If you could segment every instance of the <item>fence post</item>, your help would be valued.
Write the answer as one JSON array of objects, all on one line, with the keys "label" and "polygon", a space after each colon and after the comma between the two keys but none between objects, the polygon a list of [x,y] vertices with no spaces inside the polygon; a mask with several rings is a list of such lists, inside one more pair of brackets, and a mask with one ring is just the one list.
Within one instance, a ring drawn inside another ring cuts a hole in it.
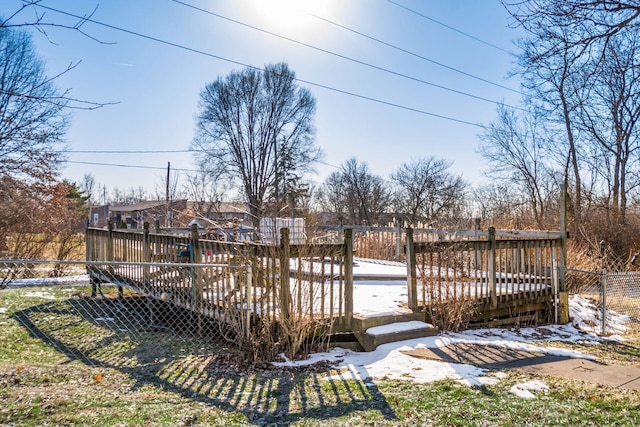
[{"label": "fence post", "polygon": [[156,234],[160,234],[161,232],[160,222],[157,218],[155,221],[155,232]]},{"label": "fence post", "polygon": [[[197,316],[197,323],[198,333],[202,334],[202,318],[200,310],[201,308],[203,297],[203,275],[201,271],[201,267],[197,267],[191,266],[192,290],[192,312]],[[201,264],[202,258],[202,252],[200,248],[198,230],[197,224],[192,224],[191,229],[191,239],[190,262],[193,264]]]},{"label": "fence post", "polygon": [[601,278],[601,290],[602,312],[602,320],[601,325],[602,331],[601,335],[606,336],[606,292],[607,283],[606,274],[607,271],[606,268],[603,268]]},{"label": "fence post", "polygon": [[497,307],[497,294],[496,271],[496,242],[495,227],[489,227],[488,232],[489,243],[488,260],[488,267],[490,299],[491,303],[494,308]]},{"label": "fence post", "polygon": [[416,261],[415,249],[413,235],[413,228],[406,228],[406,245],[405,250],[406,256],[407,276],[408,306],[412,311],[418,308],[417,290]]},{"label": "fence post", "polygon": [[567,239],[568,235],[566,222],[567,216],[567,208],[568,196],[566,187],[562,183],[561,188],[560,221],[561,244],[559,260],[558,281],[559,290],[558,294],[559,316],[558,322],[561,324],[565,324],[569,323],[569,314],[568,293],[566,285],[565,271],[567,251]]},{"label": "fence post", "polygon": [[[474,244],[474,267],[476,270],[480,267],[482,263],[481,254],[478,250],[477,248],[477,244]],[[474,240],[477,241],[479,240],[479,233],[481,230],[481,219],[479,218],[475,218],[474,223]]]},{"label": "fence post", "polygon": [[288,228],[282,228],[280,231],[280,249],[279,253],[280,275],[280,320],[283,322],[291,317],[290,309],[292,304],[290,290],[290,237]]},{"label": "fence post", "polygon": [[113,231],[114,227],[113,222],[110,220],[108,223],[108,227],[106,255],[106,261],[113,261],[114,255],[113,235]]},{"label": "fence post", "polygon": [[396,232],[396,243],[395,260],[400,262],[401,258],[401,243],[402,239],[401,236],[402,232],[403,220],[398,219],[398,224]]},{"label": "fence post", "polygon": [[[108,262],[113,262],[115,257],[114,238],[114,226],[113,221],[109,220],[108,225],[107,251],[106,257]],[[123,299],[123,287],[120,285],[117,286],[118,295],[118,299]],[[112,279],[115,273],[115,272],[112,264],[110,264],[108,268],[109,273]]]},{"label": "fence post", "polygon": [[557,251],[552,245],[552,272],[551,270],[552,278],[552,284],[553,302],[554,314],[553,323],[558,325],[559,307],[559,292],[558,294],[559,286],[558,281],[559,273],[559,269],[557,257]]},{"label": "fence post", "polygon": [[[150,225],[148,222],[144,222],[143,225],[144,230],[143,237],[143,262],[147,263],[151,261],[151,251],[149,239]],[[149,265],[145,265],[143,268],[143,284],[145,288],[147,288],[150,269]]]},{"label": "fence post", "polygon": [[344,284],[345,288],[344,292],[345,304],[345,329],[350,331],[352,326],[353,308],[354,304],[353,299],[353,249],[354,251],[353,242],[353,230],[349,228],[344,230],[343,234],[344,242]]},{"label": "fence post", "polygon": [[[91,230],[87,227],[85,230],[85,257],[86,261],[96,261],[95,250],[95,238]],[[87,263],[86,270],[90,277],[91,289],[91,296],[96,298],[98,282],[91,273],[91,268]]]},{"label": "fence post", "polygon": [[247,302],[246,313],[245,335],[247,339],[250,337],[251,321],[251,315],[252,311],[251,308],[251,303],[253,299],[250,295],[252,288],[253,277],[252,266],[251,262],[247,261],[245,268],[245,297]]}]

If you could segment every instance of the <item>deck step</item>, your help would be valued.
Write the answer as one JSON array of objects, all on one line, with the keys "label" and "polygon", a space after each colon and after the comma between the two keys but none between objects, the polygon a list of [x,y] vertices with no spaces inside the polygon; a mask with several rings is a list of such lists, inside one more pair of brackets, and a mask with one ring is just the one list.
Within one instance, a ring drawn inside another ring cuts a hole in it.
[{"label": "deck step", "polygon": [[438,328],[430,324],[416,320],[397,322],[371,327],[363,331],[354,331],[354,334],[362,346],[366,351],[372,351],[382,344],[424,337],[433,336],[438,333]]}]

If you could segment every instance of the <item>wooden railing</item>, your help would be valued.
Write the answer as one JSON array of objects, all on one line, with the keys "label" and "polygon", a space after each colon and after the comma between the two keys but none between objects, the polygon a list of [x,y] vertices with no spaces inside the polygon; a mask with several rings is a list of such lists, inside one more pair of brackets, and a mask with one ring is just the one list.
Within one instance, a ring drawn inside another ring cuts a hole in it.
[{"label": "wooden railing", "polygon": [[88,261],[105,261],[105,266],[92,266],[89,272],[95,281],[111,281],[121,287],[127,287],[155,298],[171,301],[183,307],[211,317],[220,317],[220,311],[235,308],[252,315],[276,320],[309,318],[329,322],[336,332],[349,330],[353,313],[353,238],[350,230],[345,230],[342,244],[290,245],[287,229],[283,229],[279,245],[267,245],[245,242],[239,243],[200,239],[197,230],[193,229],[190,237],[151,233],[147,224],[142,232],[108,229],[86,229],[86,255]]},{"label": "wooden railing", "polygon": [[469,298],[481,300],[495,307],[499,297],[518,295],[519,299],[535,298],[541,295],[555,295],[562,279],[558,273],[563,265],[562,240],[557,233],[543,233],[537,238],[517,238],[513,235],[498,240],[496,230],[491,227],[486,234],[487,240],[457,240],[426,242],[414,242],[412,230],[407,230],[407,258],[409,307],[416,309],[429,304],[432,299],[457,298]]},{"label": "wooden railing", "polygon": [[[320,226],[318,230],[322,241],[341,241],[345,229],[351,229],[353,233],[354,256],[362,258],[377,259],[396,261],[406,261],[406,235],[408,228],[401,227],[353,226]],[[489,241],[490,229],[482,230],[477,220],[474,229],[462,230],[455,230],[428,228],[420,228],[412,229],[413,242],[430,242]],[[503,240],[550,239],[554,240],[560,238],[562,232],[556,231],[522,230],[499,230],[493,229],[496,238]]]},{"label": "wooden railing", "polygon": [[[329,321],[334,331],[350,331],[353,315],[353,258],[357,251],[356,246],[361,239],[350,229],[344,229],[341,243],[290,245],[287,230],[283,229],[279,245],[201,240],[195,228],[189,236],[151,233],[148,226],[141,232],[94,229],[87,229],[87,261],[109,261],[99,268],[92,265],[90,273],[98,280],[110,280],[155,298],[168,298],[181,306],[212,317],[221,311],[235,309],[246,314],[280,321],[305,318]],[[405,243],[402,247],[407,265],[407,306],[416,311],[422,310],[435,299],[470,298],[480,301],[483,307],[490,309],[506,298],[517,299],[517,304],[525,305],[532,301],[557,301],[558,291],[562,289],[563,241],[558,232],[499,232],[492,228],[487,231],[425,232],[408,229],[394,238]],[[357,233],[373,232],[359,229]]]}]

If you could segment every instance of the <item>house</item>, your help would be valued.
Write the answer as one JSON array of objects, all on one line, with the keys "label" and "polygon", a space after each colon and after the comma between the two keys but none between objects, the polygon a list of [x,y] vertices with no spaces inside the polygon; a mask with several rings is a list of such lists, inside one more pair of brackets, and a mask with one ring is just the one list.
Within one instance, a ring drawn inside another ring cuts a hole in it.
[{"label": "house", "polygon": [[195,202],[184,200],[176,200],[169,203],[163,200],[145,201],[129,205],[106,205],[90,207],[89,227],[106,228],[110,219],[116,228],[142,229],[144,222],[149,222],[152,228],[159,222],[160,227],[182,228],[187,229],[195,221],[202,230],[219,230],[220,238],[228,240],[232,239],[233,221],[237,219],[239,226],[240,238],[249,239],[253,230],[251,218],[247,204],[239,202]]},{"label": "house", "polygon": [[129,205],[112,206],[108,205],[96,206],[90,206],[89,226],[101,228],[107,227],[108,221],[112,221],[116,228],[142,229],[144,222],[149,222],[152,226],[157,220],[162,227],[171,226],[185,226],[189,220],[185,216],[187,202],[185,199],[172,201],[168,203],[162,200],[152,201],[144,201]]},{"label": "house", "polygon": [[106,228],[108,224],[109,218],[109,205],[99,205],[93,206],[93,205],[89,207],[90,212],[89,214],[88,227],[102,228]]},{"label": "house", "polygon": [[188,201],[187,206],[188,210],[190,210],[195,218],[205,218],[205,219],[217,222],[224,222],[233,221],[235,217],[241,225],[252,225],[252,220],[248,204],[241,202],[200,202]]}]

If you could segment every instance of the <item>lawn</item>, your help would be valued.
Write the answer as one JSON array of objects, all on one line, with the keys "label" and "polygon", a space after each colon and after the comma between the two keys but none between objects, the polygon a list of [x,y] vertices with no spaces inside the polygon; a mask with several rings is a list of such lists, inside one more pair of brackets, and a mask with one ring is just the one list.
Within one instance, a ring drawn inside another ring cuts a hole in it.
[{"label": "lawn", "polygon": [[[22,426],[61,425],[131,426],[286,425],[422,425],[459,426],[640,425],[640,393],[590,385],[556,378],[540,378],[549,388],[532,399],[517,398],[510,390],[512,386],[533,379],[514,371],[494,373],[500,380],[491,385],[472,387],[450,380],[427,383],[385,379],[344,380],[328,379],[334,368],[326,363],[307,368],[267,369],[238,372],[228,351],[218,346],[205,345],[165,332],[126,333],[126,324],[115,330],[88,320],[78,308],[78,287],[54,287],[4,290],[0,293],[0,425]],[[562,344],[596,354],[598,359],[638,365],[640,337],[636,330],[624,343],[606,343],[598,345]]]}]

